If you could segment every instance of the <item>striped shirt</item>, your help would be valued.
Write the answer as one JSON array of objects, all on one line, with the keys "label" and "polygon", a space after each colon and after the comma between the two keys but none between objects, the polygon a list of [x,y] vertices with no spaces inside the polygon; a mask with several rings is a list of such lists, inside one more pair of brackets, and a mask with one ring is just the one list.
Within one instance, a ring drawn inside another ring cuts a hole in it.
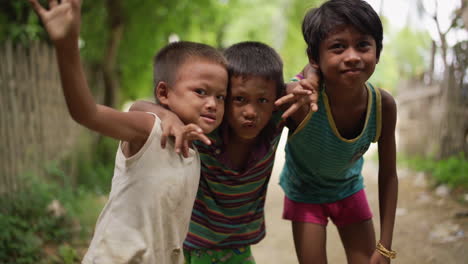
[{"label": "striped shirt", "polygon": [[240,171],[227,167],[229,158],[225,150],[227,140],[226,125],[222,126],[209,135],[212,145],[197,144],[201,160],[201,175],[199,187],[193,210],[188,234],[184,244],[185,250],[236,248],[257,243],[265,236],[265,230],[264,209],[267,187],[271,175],[276,149],[284,126],[284,122],[281,116],[282,112],[274,112],[269,124],[261,131],[258,144],[253,148],[246,168]]},{"label": "striped shirt", "polygon": [[288,198],[294,201],[309,203],[331,203],[345,198],[359,191],[364,188],[363,179],[361,172],[364,160],[362,156],[367,150],[372,142],[376,142],[380,136],[381,124],[381,100],[380,91],[368,83],[366,86],[368,91],[368,99],[365,123],[361,132],[356,138],[347,139],[340,135],[333,118],[325,89],[319,94],[318,109],[316,113],[311,112],[289,138],[285,149],[286,159],[280,178],[280,183]]}]

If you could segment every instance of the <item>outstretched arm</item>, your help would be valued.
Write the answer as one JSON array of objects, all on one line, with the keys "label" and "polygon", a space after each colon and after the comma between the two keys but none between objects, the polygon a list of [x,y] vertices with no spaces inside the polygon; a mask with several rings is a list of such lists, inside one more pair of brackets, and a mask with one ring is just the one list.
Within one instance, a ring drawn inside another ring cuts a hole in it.
[{"label": "outstretched arm", "polygon": [[[381,229],[380,242],[386,249],[391,250],[397,203],[398,189],[398,181],[396,169],[396,148],[395,137],[396,115],[396,105],[394,100],[391,95],[381,89],[382,99],[382,130],[380,138],[378,142],[379,164],[379,174],[378,178],[379,192],[379,205]],[[371,260],[371,264],[390,263],[389,259],[383,256],[376,250]]]},{"label": "outstretched arm", "polygon": [[120,112],[108,107],[96,104],[89,89],[81,63],[78,45],[79,34],[80,30],[81,16],[80,12],[81,4],[81,0],[63,0],[59,2],[56,0],[49,0],[49,9],[47,10],[38,3],[38,0],[28,0],[42,21],[55,47],[61,79],[62,87],[69,112],[74,120],[83,125],[102,134],[118,139],[130,142],[144,142],[151,131],[154,122],[154,118],[148,114],[139,112],[125,113]]}]

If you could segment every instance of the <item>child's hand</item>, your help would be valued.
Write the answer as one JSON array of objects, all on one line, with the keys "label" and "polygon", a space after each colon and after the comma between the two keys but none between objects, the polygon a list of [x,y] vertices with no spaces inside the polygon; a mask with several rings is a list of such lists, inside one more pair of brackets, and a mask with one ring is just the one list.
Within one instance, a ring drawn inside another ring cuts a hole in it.
[{"label": "child's hand", "polygon": [[48,33],[50,38],[54,43],[56,45],[64,44],[70,40],[72,45],[77,43],[79,35],[81,18],[80,10],[81,6],[81,0],[63,0],[59,2],[58,0],[49,0],[49,10],[45,9],[37,0],[28,0],[39,17],[42,21]]},{"label": "child's hand", "polygon": [[381,254],[376,250],[375,250],[371,258],[370,263],[371,264],[390,264],[390,259],[389,259]]},{"label": "child's hand", "polygon": [[180,154],[182,152],[183,157],[188,157],[189,153],[189,148],[193,140],[199,140],[210,146],[211,142],[198,125],[192,124],[184,125],[174,113],[173,118],[168,114],[162,124],[161,147],[165,149],[168,137],[174,137],[175,141],[175,149],[176,153]]},{"label": "child's hand", "polygon": [[289,108],[283,113],[282,117],[285,119],[289,117],[295,113],[295,112],[304,107],[308,107],[307,112],[311,110],[315,112],[318,110],[317,102],[318,98],[318,83],[313,79],[305,79],[294,83],[288,84],[288,94],[278,99],[275,103],[276,107],[285,104],[290,104]]}]

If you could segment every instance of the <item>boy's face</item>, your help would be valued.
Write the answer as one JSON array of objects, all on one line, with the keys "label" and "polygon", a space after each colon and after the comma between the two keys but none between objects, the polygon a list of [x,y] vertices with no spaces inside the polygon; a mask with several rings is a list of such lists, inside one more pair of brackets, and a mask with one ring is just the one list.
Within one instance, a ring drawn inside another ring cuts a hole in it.
[{"label": "boy's face", "polygon": [[272,80],[267,80],[261,77],[250,77],[246,78],[240,77],[232,77],[230,93],[227,100],[226,114],[226,118],[230,128],[233,130],[232,136],[236,136],[240,139],[249,141],[255,139],[270,120],[274,108],[274,103],[276,99],[276,83]]},{"label": "boy's face", "polygon": [[193,123],[201,127],[204,133],[209,133],[219,126],[223,119],[225,98],[227,94],[228,75],[226,68],[219,64],[201,59],[193,58],[186,61],[178,70],[176,74],[174,84],[167,91],[167,97],[161,102],[165,104],[186,124]]},{"label": "boy's face", "polygon": [[330,33],[328,37],[323,40],[320,44],[319,51],[319,66],[324,76],[326,86],[347,87],[361,87],[370,77],[374,71],[375,66],[378,62],[376,55],[376,43],[374,39],[371,35],[363,34],[354,27],[345,25],[347,26],[340,26]]}]

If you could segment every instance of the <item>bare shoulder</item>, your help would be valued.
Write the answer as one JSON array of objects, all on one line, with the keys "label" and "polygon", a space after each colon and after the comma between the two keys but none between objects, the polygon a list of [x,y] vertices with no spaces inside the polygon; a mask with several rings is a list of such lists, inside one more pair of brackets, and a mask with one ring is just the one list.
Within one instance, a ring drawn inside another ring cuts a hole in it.
[{"label": "bare shoulder", "polygon": [[396,104],[395,100],[392,95],[385,90],[379,88],[380,94],[381,92],[382,104],[382,109],[384,112],[385,115],[385,112],[395,112],[396,114]]}]

